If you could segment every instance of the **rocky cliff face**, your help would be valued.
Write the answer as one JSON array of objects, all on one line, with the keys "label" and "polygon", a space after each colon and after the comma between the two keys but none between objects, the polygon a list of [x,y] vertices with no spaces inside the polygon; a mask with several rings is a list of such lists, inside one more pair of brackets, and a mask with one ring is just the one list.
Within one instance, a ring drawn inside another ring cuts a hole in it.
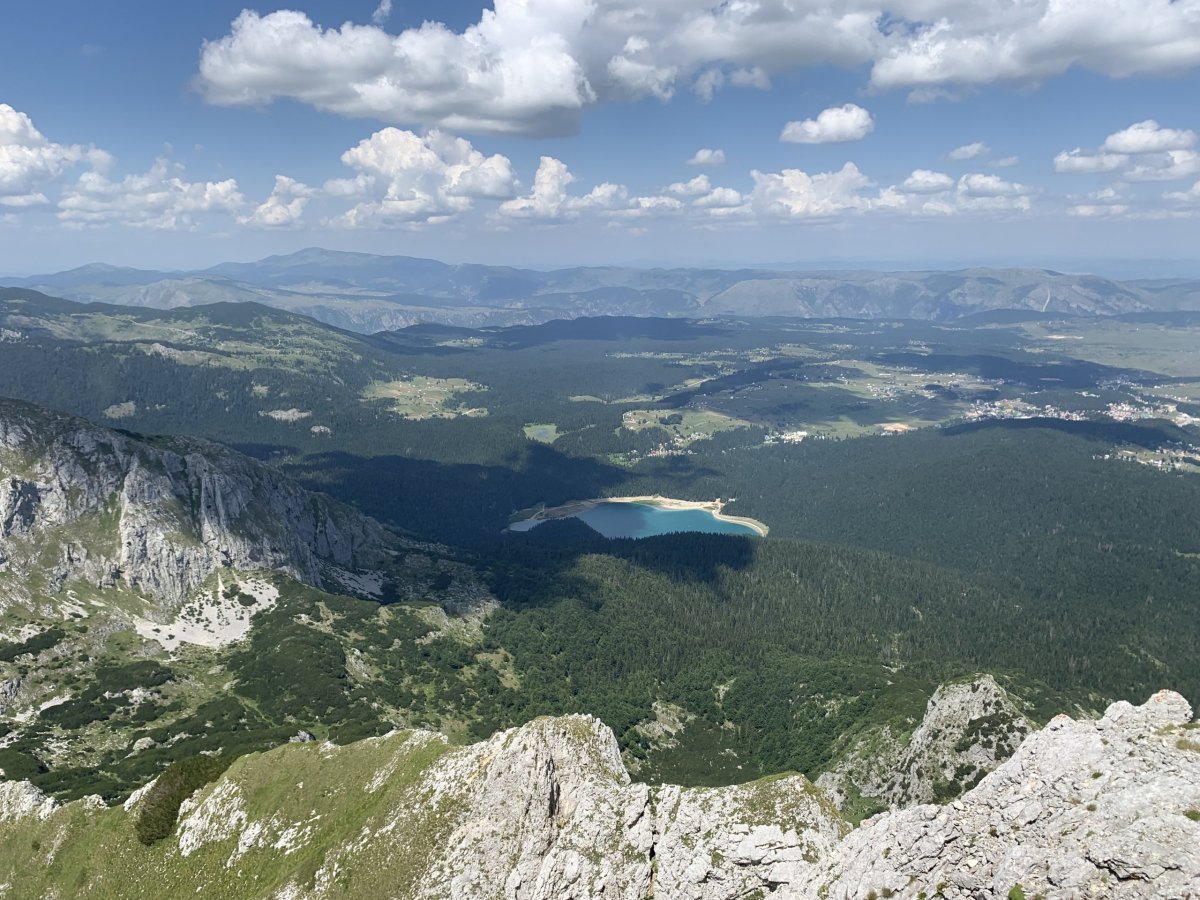
[{"label": "rocky cliff face", "polygon": [[169,608],[178,605],[217,568],[282,572],[319,587],[337,570],[361,570],[384,566],[399,543],[377,523],[336,502],[304,490],[271,469],[217,445],[187,439],[141,439],[12,400],[0,400],[0,572],[7,570],[52,594],[74,578],[102,587],[120,584]]},{"label": "rocky cliff face", "polygon": [[925,805],[877,816],[852,832],[825,795],[801,776],[787,776],[736,787],[701,789],[631,784],[610,731],[591,717],[542,719],[469,747],[452,748],[437,734],[408,731],[343,747],[299,743],[241,760],[185,804],[173,835],[149,848],[135,843],[130,819],[139,815],[146,793],[113,810],[83,801],[59,808],[22,784],[0,787],[0,879],[14,896],[102,895],[115,897],[436,898],[728,900],[751,898],[1006,898],[1019,887],[1025,897],[1186,897],[1200,894],[1200,749],[1188,704],[1177,694],[1162,692],[1140,707],[1116,703],[1099,722],[1057,718],[973,789],[948,806]]},{"label": "rocky cliff face", "polygon": [[841,808],[854,793],[892,808],[954,798],[975,784],[1013,754],[1032,727],[1008,693],[989,675],[981,675],[969,682],[941,685],[928,702],[924,717],[907,742],[887,729],[859,740],[838,765],[818,778],[818,784],[832,796]]},{"label": "rocky cliff face", "polygon": [[1139,708],[1123,702],[1112,705],[1098,722],[1078,722],[1061,715],[1023,743],[1017,753],[962,798],[945,807],[925,805],[869,819],[814,870],[802,896],[837,898],[892,896],[1007,897],[1017,884],[1026,897],[1200,897],[1200,747],[1189,704],[1176,693],[1163,691]]}]

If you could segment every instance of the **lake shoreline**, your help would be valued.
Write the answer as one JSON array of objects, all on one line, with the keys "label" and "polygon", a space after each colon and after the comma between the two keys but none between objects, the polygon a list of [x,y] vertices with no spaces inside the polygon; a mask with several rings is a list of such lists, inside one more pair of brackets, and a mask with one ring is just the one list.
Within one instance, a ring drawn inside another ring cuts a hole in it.
[{"label": "lake shoreline", "polygon": [[529,516],[512,522],[506,530],[527,530],[535,526],[531,524],[526,528],[514,529],[515,524],[535,523],[549,520],[574,517],[603,504],[614,503],[635,503],[667,510],[700,510],[708,512],[717,520],[751,528],[760,537],[766,537],[769,532],[768,526],[757,520],[747,517],[727,515],[723,513],[725,502],[718,498],[711,501],[690,501],[654,495],[623,497],[604,497],[572,502],[555,507],[542,507]]}]

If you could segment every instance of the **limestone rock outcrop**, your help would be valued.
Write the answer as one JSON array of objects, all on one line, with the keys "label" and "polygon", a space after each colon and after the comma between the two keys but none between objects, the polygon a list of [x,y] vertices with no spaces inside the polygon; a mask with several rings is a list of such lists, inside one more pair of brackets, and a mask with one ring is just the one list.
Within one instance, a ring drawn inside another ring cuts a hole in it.
[{"label": "limestone rock outcrop", "polygon": [[294,743],[240,760],[184,804],[174,834],[150,849],[136,843],[130,821],[146,800],[106,809],[86,800],[58,807],[25,784],[0,789],[0,883],[20,888],[13,896],[55,896],[55,873],[71,872],[98,897],[220,896],[298,900],[335,897],[539,900],[788,900],[854,900],[875,897],[999,900],[1013,896],[1056,898],[1180,898],[1200,896],[1200,735],[1185,698],[1164,690],[1141,707],[1117,702],[1097,721],[1055,718],[975,787],[946,806],[927,804],[877,815],[852,831],[825,794],[799,774],[717,789],[631,784],[610,729],[588,716],[541,719],[470,746],[455,747],[433,732],[404,732],[347,745]]},{"label": "limestone rock outcrop", "polygon": [[246,571],[280,571],[311,585],[321,586],[333,570],[367,570],[387,565],[399,542],[376,522],[327,497],[311,493],[265,465],[209,442],[177,438],[142,439],[16,401],[0,399],[0,568],[40,576],[52,593],[74,578],[102,587],[120,584],[167,607],[177,606],[219,566]]},{"label": "limestone rock outcrop", "polygon": [[887,727],[859,742],[832,768],[817,780],[841,807],[851,792],[873,799],[890,808],[956,798],[1011,756],[1033,727],[1012,699],[991,675],[984,674],[967,681],[941,685],[929,700],[923,718],[906,742]]},{"label": "limestone rock outcrop", "polygon": [[45,819],[58,807],[57,803],[30,783],[22,781],[0,781],[0,823],[17,822],[23,819]]},{"label": "limestone rock outcrop", "polygon": [[960,799],[946,806],[925,805],[881,815],[864,822],[818,867],[801,896],[834,900],[869,896],[971,898],[1006,898],[1018,886],[1025,897],[1200,897],[1200,742],[1193,740],[1192,709],[1180,694],[1163,690],[1139,708],[1124,702],[1113,704],[1099,721],[1076,721],[1061,715],[1024,741],[1016,754]]}]

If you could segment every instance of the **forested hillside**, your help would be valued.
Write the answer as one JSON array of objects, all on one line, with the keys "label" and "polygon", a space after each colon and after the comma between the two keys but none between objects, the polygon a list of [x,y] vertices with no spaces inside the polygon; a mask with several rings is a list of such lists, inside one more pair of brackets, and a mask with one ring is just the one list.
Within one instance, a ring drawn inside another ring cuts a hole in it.
[{"label": "forested hillside", "polygon": [[[138,632],[124,613],[134,601],[78,582],[34,596],[0,649],[0,681],[18,684],[7,701],[0,768],[59,793],[120,796],[167,765],[209,751],[240,753],[305,733],[342,742],[401,726],[433,727],[465,740],[545,714],[593,712],[611,726],[639,778],[722,784],[789,769],[816,776],[882,728],[903,741],[938,683],[987,671],[1002,679],[1036,721],[1064,708],[1094,709],[1168,685],[1195,699],[1200,561],[1200,347],[1196,324],[1019,315],[954,327],[897,321],[600,318],[505,329],[414,328],[367,338],[264,306],[223,304],[167,311],[73,304],[25,291],[0,297],[0,373],[10,394],[129,431],[207,437],[252,455],[302,484],[351,504],[403,536],[420,591],[367,577],[354,600],[275,578],[273,606],[260,606],[246,572],[201,586],[221,609],[249,603],[243,636],[210,647],[187,642],[195,623]],[[725,513],[755,517],[771,529],[765,540],[689,534],[607,541],[569,518],[516,535],[505,527],[534,510],[585,499],[653,494],[701,502],[723,497]]]}]

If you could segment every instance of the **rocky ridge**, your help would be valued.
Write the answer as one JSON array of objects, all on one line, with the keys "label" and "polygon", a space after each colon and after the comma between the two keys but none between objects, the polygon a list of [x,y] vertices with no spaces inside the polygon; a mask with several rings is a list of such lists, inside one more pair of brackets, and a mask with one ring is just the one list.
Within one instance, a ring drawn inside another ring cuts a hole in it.
[{"label": "rocky ridge", "polygon": [[881,731],[858,740],[835,767],[819,777],[817,784],[831,795],[841,809],[853,793],[892,808],[955,798],[1011,756],[1032,728],[1012,697],[989,675],[984,674],[968,682],[940,685],[928,702],[924,716],[907,741],[886,726]]},{"label": "rocky ridge", "polygon": [[1018,884],[1025,897],[1200,897],[1200,750],[1189,704],[1176,692],[1162,691],[1138,708],[1124,701],[1111,705],[1099,721],[1075,721],[1062,714],[1024,741],[1016,754],[960,799],[944,807],[924,805],[882,815],[863,823],[812,874],[812,881],[800,897],[855,898],[874,892],[884,896],[1007,897]]},{"label": "rocky ridge", "polygon": [[216,444],[183,438],[143,439],[13,400],[0,399],[0,569],[51,595],[78,578],[98,588],[120,585],[168,609],[177,607],[213,572],[222,568],[248,572],[278,571],[310,585],[343,587],[348,572],[387,568],[406,545],[376,522],[331,499],[308,492],[270,468]]},{"label": "rocky ridge", "polygon": [[721,789],[631,784],[611,731],[590,716],[541,719],[468,747],[452,747],[438,734],[405,731],[343,747],[296,743],[241,760],[184,804],[173,835],[148,848],[134,842],[131,819],[139,815],[145,792],[111,810],[83,800],[60,808],[25,786],[6,784],[0,792],[0,879],[12,897],[55,895],[68,877],[92,894],[116,897],[219,896],[303,899],[341,896],[438,898],[728,900],[751,898],[984,898],[1025,897],[1186,897],[1200,894],[1200,745],[1189,705],[1179,694],[1163,691],[1141,707],[1117,702],[1096,722],[1058,717],[965,795],[947,806],[926,805],[880,814],[852,832],[824,793],[797,774]]}]

